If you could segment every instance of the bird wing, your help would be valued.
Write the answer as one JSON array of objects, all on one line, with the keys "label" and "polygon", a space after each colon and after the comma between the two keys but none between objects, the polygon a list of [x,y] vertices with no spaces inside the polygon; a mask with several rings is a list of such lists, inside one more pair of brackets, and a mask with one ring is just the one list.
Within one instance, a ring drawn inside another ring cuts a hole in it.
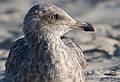
[{"label": "bird wing", "polygon": [[11,73],[15,75],[18,71],[19,69],[20,64],[26,60],[27,60],[27,57],[29,56],[27,56],[29,48],[27,43],[26,42],[24,38],[20,38],[22,39],[19,39],[16,41],[15,42],[12,46],[10,50],[10,52],[5,65],[6,68],[5,72],[6,74]]},{"label": "bird wing", "polygon": [[73,51],[74,49],[76,56],[77,54],[77,59],[79,63],[82,67],[83,68],[87,67],[86,66],[86,62],[85,57],[83,53],[81,47],[80,49],[79,45],[77,45],[74,41],[73,39],[72,41],[72,39],[68,37],[66,37],[62,38],[62,39],[66,45],[70,47],[70,49],[71,47]]}]

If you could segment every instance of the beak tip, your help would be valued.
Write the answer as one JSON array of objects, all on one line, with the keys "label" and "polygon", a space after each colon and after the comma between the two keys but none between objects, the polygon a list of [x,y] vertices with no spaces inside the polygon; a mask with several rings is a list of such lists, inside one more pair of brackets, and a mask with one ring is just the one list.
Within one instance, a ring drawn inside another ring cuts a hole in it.
[{"label": "beak tip", "polygon": [[89,23],[85,23],[84,30],[85,31],[95,31],[95,30],[91,24]]}]

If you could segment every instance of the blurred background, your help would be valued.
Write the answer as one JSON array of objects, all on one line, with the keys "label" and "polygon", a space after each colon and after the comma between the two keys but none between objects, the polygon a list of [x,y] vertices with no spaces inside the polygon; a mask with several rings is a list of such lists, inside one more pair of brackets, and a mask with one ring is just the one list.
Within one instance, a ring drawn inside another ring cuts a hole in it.
[{"label": "blurred background", "polygon": [[67,35],[74,39],[77,44],[80,45],[85,54],[88,65],[86,69],[86,76],[87,82],[120,82],[120,0],[0,0],[0,78],[1,80],[4,76],[4,69],[5,69],[4,65],[9,52],[10,47],[15,40],[23,36],[22,27],[22,23],[26,13],[33,5],[45,2],[51,3],[60,7],[66,11],[68,13],[74,18],[81,21],[90,22],[94,27],[96,31],[94,32],[95,33],[74,31]]}]

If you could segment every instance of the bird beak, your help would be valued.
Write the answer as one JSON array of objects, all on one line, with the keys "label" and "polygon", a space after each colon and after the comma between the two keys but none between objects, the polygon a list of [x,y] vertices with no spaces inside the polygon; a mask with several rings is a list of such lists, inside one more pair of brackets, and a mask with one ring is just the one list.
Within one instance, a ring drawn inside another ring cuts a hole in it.
[{"label": "bird beak", "polygon": [[91,24],[86,22],[82,23],[78,21],[76,24],[72,25],[72,28],[81,29],[79,30],[88,31],[95,31],[95,30]]}]

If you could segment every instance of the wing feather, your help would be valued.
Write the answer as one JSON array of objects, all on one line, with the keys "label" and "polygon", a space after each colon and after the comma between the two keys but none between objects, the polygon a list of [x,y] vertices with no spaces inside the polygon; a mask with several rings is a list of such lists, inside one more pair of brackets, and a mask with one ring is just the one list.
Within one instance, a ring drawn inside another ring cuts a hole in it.
[{"label": "wing feather", "polygon": [[5,65],[6,69],[5,72],[6,74],[11,73],[14,75],[18,72],[20,64],[28,59],[27,58],[27,57],[29,50],[28,44],[26,42],[24,38],[22,38],[16,41],[15,42],[12,47],[11,46],[10,52]]}]

